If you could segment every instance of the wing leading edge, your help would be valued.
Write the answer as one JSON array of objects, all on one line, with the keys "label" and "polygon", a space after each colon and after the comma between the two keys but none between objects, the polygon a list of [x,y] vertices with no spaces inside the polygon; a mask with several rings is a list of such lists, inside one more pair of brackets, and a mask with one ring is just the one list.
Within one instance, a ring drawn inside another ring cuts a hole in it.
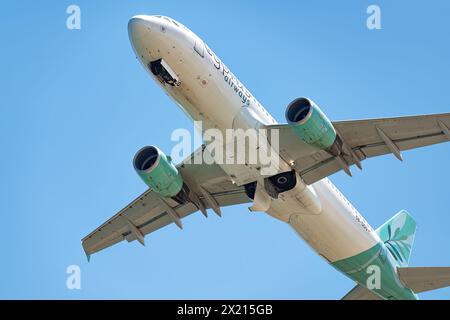
[{"label": "wing leading edge", "polygon": [[401,152],[407,150],[449,141],[450,137],[450,113],[441,114],[388,118],[347,121],[334,121],[333,125],[346,146],[344,150],[344,165],[326,151],[314,149],[299,139],[293,132],[287,124],[268,126],[268,130],[278,129],[280,139],[279,144],[280,154],[284,160],[295,163],[294,168],[307,184],[311,184],[354,164],[360,166],[360,162],[368,158],[393,153],[397,158],[402,159]]}]

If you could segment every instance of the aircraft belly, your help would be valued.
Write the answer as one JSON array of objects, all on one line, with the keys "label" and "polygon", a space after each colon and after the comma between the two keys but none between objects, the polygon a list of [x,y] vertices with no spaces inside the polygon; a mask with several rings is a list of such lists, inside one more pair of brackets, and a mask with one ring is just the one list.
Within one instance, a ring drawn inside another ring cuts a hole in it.
[{"label": "aircraft belly", "polygon": [[[352,256],[373,247],[377,242],[378,237],[359,214],[357,214],[347,205],[347,201],[327,179],[323,179],[307,189],[291,191],[281,195],[279,199],[273,199],[267,212],[277,218],[290,223],[294,228],[310,245],[330,262],[337,261]],[[227,129],[233,128],[234,121],[243,106],[242,102],[220,73],[205,59],[200,59],[193,51],[181,57],[182,63],[178,62],[181,58],[175,55],[163,57],[179,77],[181,84],[177,86],[164,85],[167,92],[193,120],[202,121],[203,130],[214,128],[218,129],[224,134]],[[220,165],[235,183],[240,185],[260,179],[259,164],[252,165],[244,164],[227,164],[225,157]],[[313,203],[307,202],[315,197],[319,197],[321,209],[319,213]],[[284,171],[285,162],[281,160],[279,166],[279,170]]]},{"label": "aircraft belly", "polygon": [[[292,204],[286,204],[283,209],[283,204],[279,204],[276,210],[280,216],[282,211],[292,212],[288,216],[288,222],[294,229],[307,243],[330,263],[350,257],[365,251],[374,246],[379,240],[378,235],[374,232],[370,226],[363,226],[363,221],[359,221],[358,215],[347,204],[347,200],[335,194],[334,186],[326,178],[312,185],[320,201],[321,207],[320,213],[316,213],[306,208],[296,211],[304,211],[302,212],[295,212],[292,207]],[[273,216],[277,216],[275,212],[267,212]]]}]

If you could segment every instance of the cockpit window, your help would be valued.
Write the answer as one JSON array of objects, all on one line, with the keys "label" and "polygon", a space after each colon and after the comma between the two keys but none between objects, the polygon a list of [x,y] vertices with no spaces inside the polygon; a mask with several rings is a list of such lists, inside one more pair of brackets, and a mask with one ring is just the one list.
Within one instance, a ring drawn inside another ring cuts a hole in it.
[{"label": "cockpit window", "polygon": [[170,18],[165,16],[161,16],[161,18],[165,19],[167,21],[171,22],[178,27],[180,26],[177,22]]},{"label": "cockpit window", "polygon": [[168,17],[159,15],[157,15],[153,16],[159,18],[172,22],[175,26],[180,27],[188,31],[190,31],[187,27],[180,23]]},{"label": "cockpit window", "polygon": [[198,54],[203,58],[204,56],[204,42],[199,39],[198,39],[195,41],[194,50]]}]

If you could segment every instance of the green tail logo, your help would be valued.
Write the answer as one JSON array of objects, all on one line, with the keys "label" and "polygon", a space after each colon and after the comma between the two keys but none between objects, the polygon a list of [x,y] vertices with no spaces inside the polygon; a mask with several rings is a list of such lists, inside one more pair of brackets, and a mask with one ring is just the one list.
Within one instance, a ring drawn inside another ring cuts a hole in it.
[{"label": "green tail logo", "polygon": [[411,217],[407,211],[402,210],[395,215],[376,230],[381,239],[384,243],[386,247],[399,264],[399,266],[408,266],[410,255],[414,240],[416,228],[416,221]]}]

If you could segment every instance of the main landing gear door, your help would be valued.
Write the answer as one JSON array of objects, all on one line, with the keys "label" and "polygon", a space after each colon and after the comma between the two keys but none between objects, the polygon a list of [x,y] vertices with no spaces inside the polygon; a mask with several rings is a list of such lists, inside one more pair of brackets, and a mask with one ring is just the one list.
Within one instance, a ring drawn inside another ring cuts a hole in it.
[{"label": "main landing gear door", "polygon": [[259,211],[263,212],[267,211],[270,207],[272,199],[271,198],[266,191],[264,186],[264,182],[259,180],[256,184],[256,188],[253,201],[253,205],[248,209],[253,212],[255,211]]}]

